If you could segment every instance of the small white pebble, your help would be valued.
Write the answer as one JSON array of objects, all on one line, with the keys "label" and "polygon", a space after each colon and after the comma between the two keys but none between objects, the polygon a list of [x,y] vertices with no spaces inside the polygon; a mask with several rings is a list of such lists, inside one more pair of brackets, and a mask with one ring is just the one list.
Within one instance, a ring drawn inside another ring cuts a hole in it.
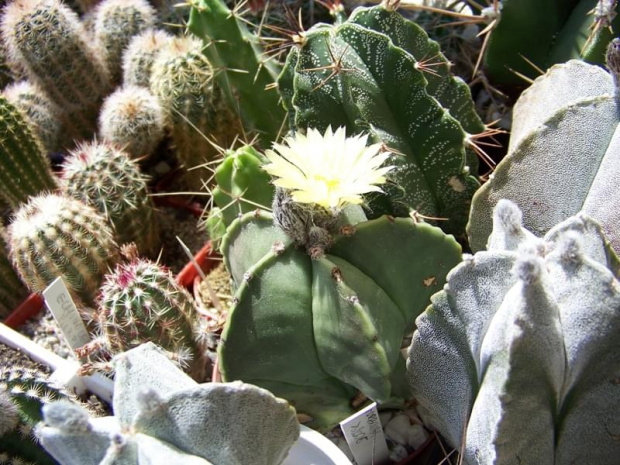
[{"label": "small white pebble", "polygon": [[389,456],[390,459],[394,462],[399,462],[405,459],[409,454],[406,448],[403,446],[399,444],[395,444],[394,448],[390,451]]}]

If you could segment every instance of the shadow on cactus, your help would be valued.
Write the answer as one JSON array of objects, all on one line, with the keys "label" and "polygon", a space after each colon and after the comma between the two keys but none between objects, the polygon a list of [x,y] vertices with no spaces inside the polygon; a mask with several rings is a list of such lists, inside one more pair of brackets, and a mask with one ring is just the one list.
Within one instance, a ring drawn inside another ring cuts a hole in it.
[{"label": "shadow on cactus", "polygon": [[475,253],[451,271],[443,291],[432,297],[432,305],[416,320],[417,328],[409,350],[408,377],[413,394],[420,404],[424,420],[437,429],[455,449],[461,449],[466,464],[559,463],[594,463],[602,465],[616,463],[620,452],[620,385],[618,381],[620,374],[620,283],[617,278],[618,262],[597,223],[583,214],[571,217],[554,227],[541,239],[522,227],[520,210],[508,200],[501,200],[494,210],[494,226],[486,251]]},{"label": "shadow on cactus", "polygon": [[138,464],[160,463],[202,465],[277,465],[282,462],[299,435],[299,428],[294,409],[285,401],[258,387],[238,382],[198,384],[174,366],[153,343],[147,343],[115,357],[114,417],[90,418],[86,412],[75,406],[60,402],[51,404],[43,409],[44,422],[36,429],[37,436],[47,451],[62,465],[107,464],[111,463]]},{"label": "shadow on cactus", "polygon": [[392,167],[381,167],[389,156],[376,144],[366,147],[367,136],[345,137],[344,127],[332,132],[331,127],[323,134],[315,130],[289,138],[265,153],[270,163],[263,168],[275,177],[276,194],[272,205],[273,214],[260,210],[244,214],[229,226],[220,247],[237,290],[219,348],[220,369],[225,380],[241,380],[261,386],[290,401],[298,411],[312,418],[311,427],[327,430],[355,411],[352,402],[359,390],[365,396],[382,403],[407,396],[404,386],[404,359],[399,355],[403,336],[412,330],[415,317],[425,308],[431,295],[441,287],[448,270],[460,261],[460,248],[452,237],[429,225],[402,218],[384,217],[367,221],[360,206],[365,193],[379,191]]}]

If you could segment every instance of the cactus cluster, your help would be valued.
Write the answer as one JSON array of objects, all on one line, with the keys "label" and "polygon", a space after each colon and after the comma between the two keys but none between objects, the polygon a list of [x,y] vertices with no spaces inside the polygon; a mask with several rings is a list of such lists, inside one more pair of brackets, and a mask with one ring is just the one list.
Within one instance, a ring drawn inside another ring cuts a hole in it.
[{"label": "cactus cluster", "polygon": [[226,465],[278,465],[284,460],[290,448],[299,436],[299,427],[294,410],[288,403],[257,387],[238,382],[198,384],[174,366],[158,348],[149,342],[115,358],[114,417],[91,418],[79,408],[63,403],[56,403],[43,408],[44,421],[37,429],[37,436],[47,451],[62,465],[73,465],[115,463],[133,464],[162,463],[180,463]]},{"label": "cactus cluster", "polygon": [[135,86],[150,87],[150,79],[153,63],[158,53],[173,37],[173,36],[164,31],[156,29],[148,29],[134,36],[128,45],[123,55],[123,84],[126,86]]},{"label": "cactus cluster", "polygon": [[476,253],[452,270],[444,290],[432,297],[432,306],[416,320],[417,328],[409,350],[408,377],[413,393],[425,412],[425,420],[440,432],[452,446],[463,451],[464,463],[477,464],[544,463],[584,463],[611,464],[616,462],[620,449],[617,439],[618,423],[620,353],[617,334],[620,329],[620,284],[618,280],[618,261],[596,222],[582,214],[569,218],[551,229],[542,239],[522,227],[520,210],[508,200],[502,200],[495,208],[493,229],[486,251]]}]

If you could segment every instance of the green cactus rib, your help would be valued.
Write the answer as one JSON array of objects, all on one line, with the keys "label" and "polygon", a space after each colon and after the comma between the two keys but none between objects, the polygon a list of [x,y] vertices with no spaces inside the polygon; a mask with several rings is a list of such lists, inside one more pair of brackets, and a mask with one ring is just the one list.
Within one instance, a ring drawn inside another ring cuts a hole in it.
[{"label": "green cactus rib", "polygon": [[280,70],[275,61],[265,54],[258,42],[258,38],[250,32],[246,24],[220,0],[193,0],[188,28],[195,35],[203,40],[205,47],[203,51],[215,71],[215,77],[219,85],[224,91],[230,106],[238,110],[247,131],[257,131],[260,135],[261,144],[266,147],[276,140],[281,131],[286,116],[279,102],[281,96],[273,89],[268,88],[275,83]]},{"label": "green cactus rib", "polygon": [[356,388],[377,401],[387,401],[393,392],[390,376],[398,363],[400,345],[406,332],[412,330],[415,317],[423,310],[431,294],[439,289],[448,270],[460,260],[460,248],[452,237],[444,235],[438,228],[404,219],[382,218],[357,224],[352,235],[338,237],[327,255],[316,261],[297,248],[284,232],[273,226],[271,214],[261,211],[246,214],[231,225],[221,245],[225,261],[236,285],[235,302],[223,332],[219,353],[220,368],[225,379],[239,379],[259,385],[292,402],[299,411],[313,417],[314,428],[329,428],[352,412],[349,405]]},{"label": "green cactus rib", "polygon": [[[411,46],[420,42],[421,33],[410,23],[402,24],[381,6],[365,10],[357,10],[347,22],[333,27],[319,26],[309,31],[301,48],[291,52],[278,82],[287,108],[291,113],[292,125],[301,130],[312,127],[322,131],[329,127],[346,126],[349,133],[369,132],[376,142],[382,142],[397,152],[389,161],[396,166],[391,178],[400,188],[390,196],[390,211],[402,217],[414,210],[426,215],[449,218],[440,226],[448,232],[462,235],[471,197],[479,185],[465,164],[467,134],[454,115],[458,115],[472,129],[482,129],[481,123],[474,117],[471,100],[460,82],[444,75],[430,83],[423,71],[416,69],[420,62],[407,50],[398,45]],[[395,40],[380,31],[371,29],[375,24],[399,24]],[[432,53],[435,49],[426,38],[421,53]],[[451,104],[447,109],[439,103],[440,99]]]},{"label": "green cactus rib", "polygon": [[27,202],[28,198],[41,192],[54,190],[57,186],[48,161],[39,142],[35,137],[28,126],[24,117],[4,96],[0,96],[0,153],[1,157],[0,170],[0,194],[13,208],[17,208],[23,203]]}]

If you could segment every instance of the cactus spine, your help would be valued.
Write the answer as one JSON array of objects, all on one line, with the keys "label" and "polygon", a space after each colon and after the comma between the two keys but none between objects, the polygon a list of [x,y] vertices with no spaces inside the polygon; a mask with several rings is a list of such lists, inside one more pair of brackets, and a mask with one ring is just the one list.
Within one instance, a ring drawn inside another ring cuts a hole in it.
[{"label": "cactus spine", "polygon": [[36,139],[28,125],[24,115],[11,104],[6,97],[0,95],[0,148],[1,152],[0,169],[0,195],[14,208],[27,201],[29,197],[44,191],[56,189],[57,184],[40,142]]},{"label": "cactus spine", "polygon": [[35,135],[39,140],[47,153],[51,153],[60,150],[61,146],[61,124],[60,117],[61,111],[49,98],[38,85],[28,81],[21,81],[7,87],[3,90],[3,94],[9,102],[10,102],[25,115],[30,127]]},{"label": "cactus spine", "polygon": [[138,86],[149,87],[152,67],[158,52],[174,37],[164,31],[156,29],[148,29],[137,35],[132,38],[123,55],[123,84],[126,86]]},{"label": "cactus spine", "polygon": [[33,292],[41,291],[60,275],[69,289],[86,304],[93,304],[103,276],[117,260],[118,254],[113,234],[105,219],[92,207],[65,195],[50,194],[33,197],[17,211],[12,222],[8,228],[9,237],[8,241],[11,260],[22,279]]},{"label": "cactus spine", "polygon": [[109,360],[112,356],[149,341],[155,342],[166,351],[189,373],[196,379],[201,379],[206,369],[203,346],[197,341],[197,314],[194,302],[187,291],[178,285],[169,269],[148,260],[135,258],[128,263],[118,264],[114,271],[106,276],[98,298],[98,312],[95,318],[104,341],[103,356]]},{"label": "cactus spine", "polygon": [[145,0],[104,0],[97,6],[94,19],[94,31],[96,47],[103,56],[113,84],[119,84],[122,76],[122,57],[125,50],[134,36],[155,25],[156,19],[156,13],[153,7]]},{"label": "cactus spine", "polygon": [[139,166],[124,152],[110,144],[93,142],[78,147],[65,162],[62,183],[65,192],[72,197],[93,205],[109,222],[116,234],[116,239],[119,244],[135,242],[141,252],[148,253],[153,251],[158,242],[158,230],[153,202],[147,192],[146,178],[140,171]]},{"label": "cactus spine", "polygon": [[50,97],[63,111],[63,121],[69,131],[77,137],[89,138],[95,133],[97,116],[103,98],[111,89],[111,81],[103,63],[88,42],[83,28],[76,13],[58,0],[17,0],[7,5],[4,11],[2,22],[2,36],[12,60],[18,61],[25,69],[29,79],[38,83]]},{"label": "cactus spine", "polygon": [[106,98],[103,105],[100,116],[100,134],[103,140],[120,147],[134,159],[139,159],[147,157],[152,154],[165,135],[164,114],[158,99],[146,88],[126,85]]}]

